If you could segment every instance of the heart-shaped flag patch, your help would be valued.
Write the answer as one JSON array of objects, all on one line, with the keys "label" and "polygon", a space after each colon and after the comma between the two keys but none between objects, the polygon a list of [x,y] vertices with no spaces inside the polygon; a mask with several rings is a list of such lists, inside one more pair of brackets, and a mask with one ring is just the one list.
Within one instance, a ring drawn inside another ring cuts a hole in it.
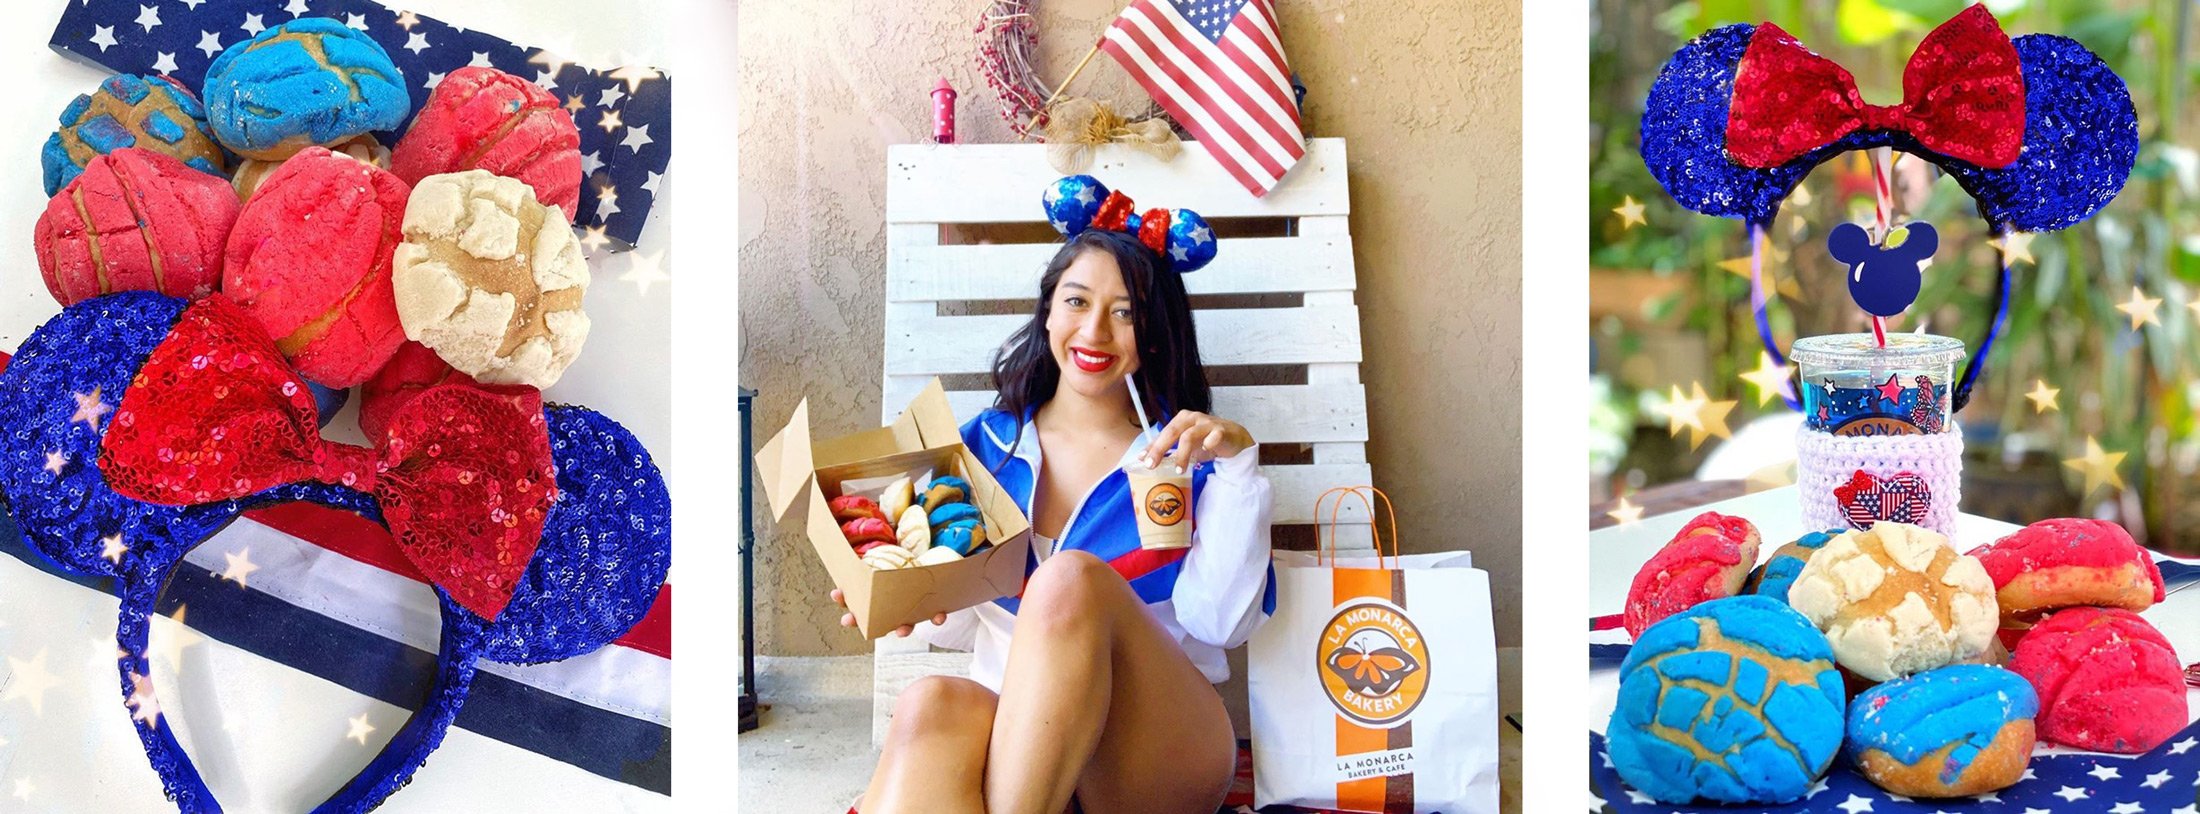
[{"label": "heart-shaped flag patch", "polygon": [[1845,485],[1834,488],[1834,494],[1849,524],[1859,530],[1870,528],[1875,522],[1884,521],[1915,524],[1924,521],[1932,499],[1930,486],[1919,476],[1905,471],[1883,481],[1869,473],[1858,469]]}]

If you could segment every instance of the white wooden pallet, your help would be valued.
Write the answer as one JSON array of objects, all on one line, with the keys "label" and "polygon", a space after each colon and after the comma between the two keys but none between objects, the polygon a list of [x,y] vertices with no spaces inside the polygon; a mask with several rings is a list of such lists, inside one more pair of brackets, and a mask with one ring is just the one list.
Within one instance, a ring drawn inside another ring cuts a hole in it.
[{"label": "white wooden pallet", "polygon": [[[1145,205],[1190,208],[1209,218],[1295,218],[1298,226],[1291,237],[1220,238],[1216,261],[1184,279],[1192,295],[1301,294],[1297,307],[1194,309],[1204,362],[1208,365],[1304,365],[1306,384],[1215,387],[1213,412],[1244,424],[1263,445],[1309,444],[1312,463],[1263,465],[1272,484],[1276,525],[1310,525],[1316,497],[1329,487],[1373,483],[1367,456],[1367,395],[1358,372],[1362,358],[1343,139],[1313,139],[1303,160],[1276,190],[1257,200],[1248,194],[1194,141],[1170,163],[1125,148],[1103,148],[1087,173]],[[960,377],[988,373],[995,352],[1026,317],[1040,274],[1060,243],[944,245],[940,239],[944,224],[1043,224],[1040,194],[1060,173],[1047,164],[1045,146],[1034,144],[936,145],[896,145],[888,148],[887,255],[882,422],[889,421],[933,377]],[[898,691],[921,676],[963,672],[968,654],[931,653],[923,643],[888,636],[875,644],[874,743],[881,737]],[[1368,548],[1368,519],[1359,505],[1349,503],[1340,517],[1339,547]],[[966,421],[993,403],[992,390],[949,391],[958,418]],[[955,315],[957,303],[1025,303],[1012,314]]]}]

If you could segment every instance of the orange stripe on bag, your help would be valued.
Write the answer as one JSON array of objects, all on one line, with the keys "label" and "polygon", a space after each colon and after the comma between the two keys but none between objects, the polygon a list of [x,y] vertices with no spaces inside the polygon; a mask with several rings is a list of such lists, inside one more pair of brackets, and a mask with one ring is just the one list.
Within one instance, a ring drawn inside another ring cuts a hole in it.
[{"label": "orange stripe on bag", "polygon": [[[1352,625],[1347,619],[1350,608],[1372,604],[1359,600],[1378,600],[1400,610],[1405,606],[1402,570],[1332,568],[1333,605],[1340,613],[1325,631],[1316,656],[1325,662],[1318,666],[1333,697],[1345,689],[1331,661],[1338,658]],[[1413,807],[1413,778],[1409,774],[1379,775],[1337,783],[1337,805],[1346,810],[1376,812],[1411,812]],[[1337,758],[1411,748],[1411,723],[1384,728],[1365,726],[1341,714],[1335,716]],[[1389,511],[1389,498],[1373,487],[1349,487],[1330,490],[1317,499],[1316,517],[1320,517],[1321,500],[1338,493],[1327,526],[1333,527],[1346,493],[1360,498],[1369,510],[1371,530],[1379,557],[1381,537],[1373,533],[1373,506],[1361,489],[1372,491]],[[1382,664],[1360,664],[1359,659],[1376,659],[1376,655],[1347,652],[1344,656],[1369,673],[1361,678],[1383,681]],[[1390,516],[1393,565],[1397,556],[1394,511]],[[1425,669],[1425,662],[1412,665],[1415,670]],[[1426,678],[1415,676],[1417,686]],[[1317,537],[1317,558],[1322,547]],[[1336,557],[1331,537],[1331,558]],[[1380,658],[1398,658],[1387,654]]]}]

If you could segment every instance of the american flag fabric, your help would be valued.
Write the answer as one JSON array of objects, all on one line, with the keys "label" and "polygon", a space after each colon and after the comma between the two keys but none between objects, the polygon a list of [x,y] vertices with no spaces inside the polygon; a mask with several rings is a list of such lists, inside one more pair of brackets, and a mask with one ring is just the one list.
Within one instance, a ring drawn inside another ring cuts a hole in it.
[{"label": "american flag fabric", "polygon": [[1147,92],[1202,143],[1217,162],[1257,198],[1274,189],[1305,153],[1305,142],[1272,0],[1134,0],[1108,29],[1101,45]]},{"label": "american flag fabric", "polygon": [[[49,43],[57,51],[119,73],[169,75],[199,93],[207,68],[221,50],[269,28],[304,16],[333,18],[369,35],[386,50],[406,80],[415,112],[444,75],[463,66],[488,66],[531,80],[565,103],[580,132],[584,178],[575,225],[586,243],[599,236],[631,245],[639,238],[668,164],[671,148],[671,85],[668,75],[640,65],[594,71],[554,54],[368,0],[77,0],[67,3]],[[391,146],[403,130],[376,135]]]}]

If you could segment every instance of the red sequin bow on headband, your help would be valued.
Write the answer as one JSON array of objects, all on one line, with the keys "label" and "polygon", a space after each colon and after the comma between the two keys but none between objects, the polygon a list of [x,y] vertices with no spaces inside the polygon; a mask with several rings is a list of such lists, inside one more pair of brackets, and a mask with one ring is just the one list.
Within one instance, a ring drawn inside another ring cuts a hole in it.
[{"label": "red sequin bow on headband", "polygon": [[1758,168],[1778,167],[1857,130],[1891,130],[1906,133],[1926,149],[1988,168],[2004,168],[2018,159],[2026,127],[2024,83],[2016,49],[1984,5],[1973,5],[1926,36],[1904,70],[1902,103],[1890,107],[1865,104],[1850,72],[1811,51],[1770,22],[1757,27],[1737,68],[1727,129],[1727,149],[1735,163]]},{"label": "red sequin bow on headband", "polygon": [[538,543],[556,491],[551,453],[542,413],[525,414],[502,399],[457,385],[427,389],[398,411],[373,449],[334,443],[320,438],[314,399],[257,322],[224,297],[217,295],[192,303],[140,369],[108,425],[99,465],[115,491],[138,500],[169,505],[197,505],[245,497],[272,487],[309,480],[346,486],[374,496],[392,536],[410,561],[461,605],[487,619],[495,619],[508,602]]}]

